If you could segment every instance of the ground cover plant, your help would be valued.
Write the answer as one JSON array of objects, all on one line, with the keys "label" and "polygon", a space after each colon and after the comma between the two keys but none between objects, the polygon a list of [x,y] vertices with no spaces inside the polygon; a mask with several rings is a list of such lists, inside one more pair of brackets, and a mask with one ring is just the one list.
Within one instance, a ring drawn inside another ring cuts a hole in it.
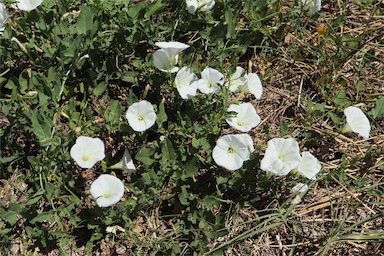
[{"label": "ground cover plant", "polygon": [[384,30],[382,1],[306,1],[202,0],[170,1],[160,0],[74,1],[66,0],[20,1],[5,1],[0,4],[0,124],[1,128],[0,185],[0,255],[383,255],[384,185],[383,181],[384,121]]}]

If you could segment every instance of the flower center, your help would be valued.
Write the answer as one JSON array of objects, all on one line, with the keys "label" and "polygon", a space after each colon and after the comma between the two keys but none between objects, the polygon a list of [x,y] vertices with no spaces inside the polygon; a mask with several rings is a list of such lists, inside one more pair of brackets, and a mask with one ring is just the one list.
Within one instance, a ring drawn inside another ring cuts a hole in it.
[{"label": "flower center", "polygon": [[232,154],[234,151],[235,150],[231,147],[229,147],[227,152],[230,154]]},{"label": "flower center", "polygon": [[85,162],[89,160],[89,157],[84,155],[83,157],[82,155],[82,160]]},{"label": "flower center", "polygon": [[138,121],[142,122],[144,119],[144,117],[142,116],[138,116]]},{"label": "flower center", "polygon": [[104,198],[108,199],[111,195],[108,193],[104,193],[103,197],[104,195]]},{"label": "flower center", "polygon": [[243,122],[239,121],[237,123],[238,126],[243,126]]}]

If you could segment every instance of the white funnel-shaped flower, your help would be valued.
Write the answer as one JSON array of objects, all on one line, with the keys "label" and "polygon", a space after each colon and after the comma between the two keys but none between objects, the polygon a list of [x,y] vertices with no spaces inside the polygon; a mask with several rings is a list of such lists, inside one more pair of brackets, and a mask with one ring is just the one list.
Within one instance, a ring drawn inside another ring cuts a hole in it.
[{"label": "white funnel-shaped flower", "polygon": [[197,88],[197,83],[198,79],[196,75],[192,72],[190,68],[186,67],[182,67],[184,68],[180,69],[175,78],[175,83],[177,90],[179,94],[182,99],[189,99],[193,98],[196,94]]},{"label": "white funnel-shaped flower", "polygon": [[344,133],[347,132],[353,132],[357,133],[364,138],[369,138],[370,129],[371,129],[370,123],[368,118],[367,117],[360,109],[356,107],[350,106],[345,109],[344,112],[346,119],[347,122],[342,132]]},{"label": "white funnel-shaped flower", "polygon": [[225,120],[228,124],[242,132],[247,132],[258,125],[259,124],[261,119],[260,118],[255,109],[251,103],[244,103],[240,104],[231,104],[229,108],[228,107],[228,112],[234,112],[238,113],[233,117],[230,117]]},{"label": "white funnel-shaped flower", "polygon": [[99,207],[108,207],[120,201],[121,198],[124,194],[124,185],[121,180],[114,176],[107,174],[101,174],[91,185],[90,194],[95,198],[97,203]]},{"label": "white funnel-shaped flower", "polygon": [[301,161],[300,164],[297,169],[297,172],[301,175],[307,178],[312,180],[316,180],[316,175],[320,172],[321,168],[321,165],[317,158],[311,154],[312,153],[306,151],[302,153]]},{"label": "white funnel-shaped flower", "polygon": [[201,78],[198,82],[198,88],[202,93],[207,94],[212,94],[217,92],[220,90],[220,86],[222,86],[224,82],[224,75],[216,69],[210,68],[209,67],[204,69],[201,73]]},{"label": "white funnel-shaped flower", "polygon": [[250,146],[250,142],[252,139],[248,140],[250,139],[246,136],[240,135],[224,135],[218,139],[212,153],[212,156],[216,164],[229,170],[236,170],[242,167],[244,161],[249,160],[250,156],[250,149],[253,149],[253,142]]},{"label": "white funnel-shaped flower", "polygon": [[18,9],[20,10],[29,12],[37,8],[43,1],[44,0],[17,0],[14,2],[16,3],[12,5],[13,8]]},{"label": "white funnel-shaped flower", "polygon": [[183,43],[177,42],[158,42],[154,44],[160,48],[160,49],[156,51],[153,55],[153,59],[155,67],[164,72],[168,72],[173,73],[178,71],[179,69],[176,65],[178,61],[178,54],[189,47],[189,45]]},{"label": "white funnel-shaped flower", "polygon": [[93,167],[95,163],[104,159],[105,155],[104,150],[105,152],[104,143],[98,138],[92,138],[84,136],[81,136],[76,139],[76,143],[72,147],[70,151],[71,156],[81,168],[89,168]]},{"label": "white funnel-shaped flower", "polygon": [[299,166],[301,161],[300,151],[298,143],[292,138],[285,139],[281,138],[275,138],[268,141],[268,145],[264,156],[261,162],[260,168],[265,171],[273,174],[279,176],[285,176],[291,171]]},{"label": "white funnel-shaped flower", "polygon": [[132,104],[128,109],[126,115],[129,124],[135,132],[136,131],[141,132],[146,130],[148,129],[155,124],[156,118],[156,114],[151,103],[145,100]]},{"label": "white funnel-shaped flower", "polygon": [[109,167],[112,169],[118,169],[122,170],[126,173],[132,173],[136,172],[136,169],[133,162],[131,155],[127,149],[125,149],[124,152],[122,159],[117,163]]}]

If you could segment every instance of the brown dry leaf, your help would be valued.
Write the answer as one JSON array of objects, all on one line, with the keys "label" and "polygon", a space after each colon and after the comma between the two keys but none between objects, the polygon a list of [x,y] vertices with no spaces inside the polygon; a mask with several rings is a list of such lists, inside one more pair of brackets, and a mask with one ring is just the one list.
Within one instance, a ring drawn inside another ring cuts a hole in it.
[{"label": "brown dry leaf", "polygon": [[288,44],[294,41],[295,40],[295,36],[292,34],[291,33],[287,34],[284,38],[284,43]]},{"label": "brown dry leaf", "polygon": [[317,33],[321,36],[324,36],[326,34],[327,30],[326,26],[325,24],[321,24],[317,26],[316,29]]}]

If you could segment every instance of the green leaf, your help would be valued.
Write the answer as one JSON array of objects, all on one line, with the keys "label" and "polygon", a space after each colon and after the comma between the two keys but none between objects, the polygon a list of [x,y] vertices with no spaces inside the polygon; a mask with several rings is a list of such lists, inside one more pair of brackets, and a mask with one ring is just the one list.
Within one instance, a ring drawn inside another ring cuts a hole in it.
[{"label": "green leaf", "polygon": [[356,84],[356,89],[359,91],[363,91],[364,89],[364,84],[361,80],[357,82],[359,83]]},{"label": "green leaf", "polygon": [[105,121],[110,123],[115,124],[119,122],[121,115],[122,110],[121,109],[120,102],[117,100],[112,100],[110,104],[106,109],[104,113],[104,115]]},{"label": "green leaf", "polygon": [[144,8],[145,2],[140,2],[138,3],[137,3],[133,6],[129,8],[127,12],[128,16],[135,20],[136,20],[138,16],[140,13],[140,11]]},{"label": "green leaf", "polygon": [[280,124],[280,136],[284,136],[288,134],[289,134],[288,125],[285,121],[281,121]]},{"label": "green leaf", "polygon": [[109,84],[105,81],[103,81],[97,85],[93,90],[93,94],[96,96],[98,96],[102,94],[106,89],[108,85]]},{"label": "green leaf", "polygon": [[145,17],[148,18],[150,17],[157,12],[158,12],[166,6],[167,6],[167,3],[163,3],[162,0],[157,0],[157,1],[150,4],[146,7],[146,10]]},{"label": "green leaf", "polygon": [[167,122],[167,118],[168,118],[166,114],[165,109],[164,103],[162,100],[161,103],[159,105],[159,110],[156,117],[156,122],[159,128],[163,126],[162,125],[166,120]]},{"label": "green leaf", "polygon": [[137,83],[137,80],[136,73],[132,71],[126,71],[128,72],[124,72],[121,77],[121,80],[129,83]]},{"label": "green leaf", "polygon": [[178,198],[179,198],[181,204],[184,205],[189,205],[189,199],[188,201],[189,195],[189,194],[185,185],[184,184],[181,188],[181,192],[178,194]]},{"label": "green leaf", "polygon": [[17,222],[17,213],[13,211],[6,211],[6,212],[1,214],[2,216],[2,218],[4,218],[8,221],[11,226],[14,226]]},{"label": "green leaf", "polygon": [[327,114],[329,115],[335,125],[339,125],[341,122],[341,118],[339,116],[332,112],[328,112]]},{"label": "green leaf", "polygon": [[0,157],[0,161],[1,165],[3,163],[13,162],[12,161],[18,158],[18,155],[11,155],[13,156],[5,157]]},{"label": "green leaf", "polygon": [[198,171],[200,166],[199,165],[198,158],[195,156],[194,155],[191,159],[186,162],[185,167],[185,173],[187,177],[191,177]]},{"label": "green leaf", "polygon": [[381,96],[376,102],[375,106],[369,113],[375,120],[378,116],[379,117],[384,115],[384,96]]},{"label": "green leaf", "polygon": [[84,5],[81,8],[80,13],[77,20],[76,25],[76,29],[78,34],[85,34],[92,29],[93,23],[93,15],[91,10],[88,6]]},{"label": "green leaf", "polygon": [[135,103],[136,102],[138,102],[138,98],[137,97],[133,92],[132,90],[129,90],[129,93],[127,97],[127,105],[129,106]]},{"label": "green leaf", "polygon": [[56,186],[53,183],[47,182],[45,185],[46,194],[46,198],[50,200],[54,198],[52,197],[56,194],[54,193],[58,191],[57,190]]},{"label": "green leaf", "polygon": [[165,138],[162,142],[161,150],[162,152],[162,160],[167,162],[170,160],[174,160],[178,157],[177,156],[175,152],[173,146],[171,142],[168,138]]},{"label": "green leaf", "polygon": [[51,144],[51,137],[52,121],[43,114],[38,113],[40,112],[34,111],[30,117],[31,121],[31,126],[32,130],[38,138],[41,145],[42,146],[47,146]]},{"label": "green leaf", "polygon": [[235,31],[236,22],[236,18],[235,18],[233,13],[234,13],[232,9],[229,9],[225,11],[225,22],[227,26],[227,29],[226,38],[229,39],[233,37],[234,37]]},{"label": "green leaf", "polygon": [[30,221],[31,224],[35,224],[37,222],[50,221],[54,221],[54,217],[52,212],[42,212],[40,213],[34,218]]},{"label": "green leaf", "polygon": [[35,193],[35,196],[28,200],[25,204],[26,205],[32,205],[36,203],[41,199],[42,195],[36,195]]},{"label": "green leaf", "polygon": [[334,101],[334,103],[340,106],[340,105],[344,104],[347,98],[347,97],[344,91],[338,91],[335,96]]},{"label": "green leaf", "polygon": [[148,166],[153,164],[156,161],[150,157],[153,156],[156,150],[154,149],[156,148],[143,148],[136,154],[135,159],[143,163],[143,164]]},{"label": "green leaf", "polygon": [[12,228],[4,228],[6,229],[1,229],[0,231],[0,235],[5,235],[9,233],[11,230],[12,232]]},{"label": "green leaf", "polygon": [[29,79],[30,81],[27,70],[23,70],[20,74],[18,79],[19,85],[19,89],[22,94],[25,94],[26,92],[29,88]]}]

